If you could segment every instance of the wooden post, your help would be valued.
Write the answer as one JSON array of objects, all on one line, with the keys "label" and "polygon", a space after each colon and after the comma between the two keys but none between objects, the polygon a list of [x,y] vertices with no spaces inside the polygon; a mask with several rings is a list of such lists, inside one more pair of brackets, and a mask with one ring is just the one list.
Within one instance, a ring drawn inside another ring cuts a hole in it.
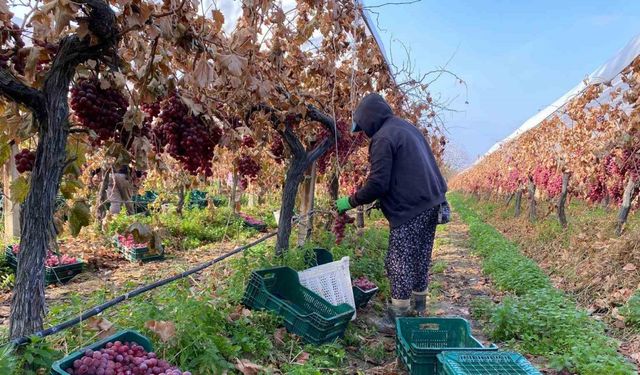
[{"label": "wooden post", "polygon": [[562,176],[562,188],[558,203],[557,210],[558,217],[559,221],[563,228],[567,228],[568,224],[566,216],[565,207],[567,198],[569,177],[570,177],[569,172],[564,172]]},{"label": "wooden post", "polygon": [[624,228],[624,224],[626,223],[631,206],[631,202],[632,202],[637,191],[638,184],[636,180],[633,176],[630,176],[624,191],[622,204],[619,211],[617,221],[616,233],[619,237],[622,233]]},{"label": "wooden post", "polygon": [[360,236],[364,234],[365,221],[364,220],[364,206],[361,205],[357,207],[356,214],[356,225],[359,237]]},{"label": "wooden post", "polygon": [[4,165],[3,172],[3,189],[4,197],[3,201],[4,221],[4,230],[5,240],[10,241],[16,238],[20,237],[20,204],[14,203],[11,199],[11,195],[10,188],[11,184],[19,175],[16,168],[15,160],[15,156],[18,152],[18,147],[15,143],[10,146],[10,157]]},{"label": "wooden post", "polygon": [[317,173],[316,163],[314,162],[307,172],[309,172],[304,177],[300,192],[300,220],[298,226],[298,236],[297,245],[302,247],[311,236],[313,225],[313,216],[311,212],[314,208],[315,198],[314,200],[315,192],[315,188]]},{"label": "wooden post", "polygon": [[529,199],[529,220],[532,221],[532,222],[536,220],[536,203],[535,196],[536,188],[535,184],[531,178],[529,181],[528,187]]},{"label": "wooden post", "polygon": [[518,189],[515,195],[515,207],[514,216],[516,217],[520,216],[521,212],[522,202],[522,197],[523,191],[522,193],[522,188],[518,188]]}]

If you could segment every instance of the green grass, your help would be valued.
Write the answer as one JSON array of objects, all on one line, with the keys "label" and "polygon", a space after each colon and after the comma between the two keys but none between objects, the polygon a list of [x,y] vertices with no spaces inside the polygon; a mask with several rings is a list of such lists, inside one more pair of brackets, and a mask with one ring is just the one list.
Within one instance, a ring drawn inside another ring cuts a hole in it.
[{"label": "green grass", "polygon": [[[245,359],[265,367],[265,372],[277,372],[292,374],[314,374],[343,373],[347,356],[346,348],[375,340],[377,334],[364,324],[351,324],[345,338],[331,344],[316,346],[304,344],[299,338],[285,333],[280,341],[273,335],[281,324],[280,318],[268,312],[252,312],[246,316],[237,314],[248,278],[252,270],[275,265],[288,265],[298,269],[304,268],[304,254],[315,247],[323,247],[332,251],[335,259],[347,255],[351,257],[351,271],[353,278],[364,274],[381,288],[378,299],[388,296],[389,288],[384,272],[384,255],[387,246],[388,230],[371,227],[359,238],[350,227],[343,244],[336,246],[332,235],[321,232],[313,242],[301,249],[293,249],[281,258],[274,257],[272,243],[258,245],[214,267],[209,278],[183,279],[127,301],[103,312],[100,317],[106,319],[119,329],[132,329],[140,332],[151,339],[159,356],[180,367],[201,375],[218,374],[226,372],[235,373],[236,359]],[[19,370],[2,372],[11,375],[34,374],[37,368],[48,368],[54,360],[97,340],[96,333],[85,324],[80,324],[26,348],[28,355],[20,354]],[[120,290],[105,287],[94,291],[90,296],[66,295],[64,301],[51,305],[45,322],[50,326],[60,323],[80,313],[89,307],[97,305],[136,287],[131,281]],[[162,342],[157,335],[145,327],[145,321],[160,320],[175,323],[176,335],[167,342]],[[372,361],[386,360],[388,355],[381,345],[371,344],[366,354]],[[5,363],[11,368],[15,367],[15,357],[11,352],[5,357],[0,351],[0,370]],[[167,275],[183,270],[168,268]]]},{"label": "green grass", "polygon": [[566,295],[552,286],[548,278],[534,262],[520,253],[518,246],[505,238],[494,228],[484,222],[469,207],[474,202],[454,193],[450,197],[450,202],[469,226],[472,247],[483,259],[483,271],[493,279],[495,285],[510,294],[496,307],[488,301],[476,301],[472,307],[473,314],[479,317],[488,318],[491,338],[504,342],[509,346],[531,354],[548,357],[553,366],[586,375],[607,374],[637,374],[635,368],[622,357],[616,350],[618,343],[606,335],[603,324],[591,319],[585,311],[578,308],[575,303]]},{"label": "green grass", "polygon": [[108,226],[108,234],[123,233],[131,223],[136,222],[157,226],[164,229],[169,238],[165,238],[165,243],[178,250],[196,248],[207,244],[219,242],[227,238],[238,240],[246,239],[255,234],[255,230],[245,227],[241,219],[234,215],[230,208],[222,207],[212,209],[185,209],[182,216],[171,210],[157,213],[151,216],[146,216],[141,214],[128,216],[124,212],[113,217]]},{"label": "green grass", "polygon": [[447,269],[448,265],[446,261],[442,260],[436,260],[431,266],[431,273],[434,274],[438,274],[442,273]]}]

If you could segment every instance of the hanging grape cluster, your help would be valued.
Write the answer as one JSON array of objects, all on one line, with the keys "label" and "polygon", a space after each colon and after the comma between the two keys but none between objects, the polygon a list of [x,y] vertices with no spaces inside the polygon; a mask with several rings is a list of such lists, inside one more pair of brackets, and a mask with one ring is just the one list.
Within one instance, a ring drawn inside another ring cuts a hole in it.
[{"label": "hanging grape cluster", "polygon": [[252,136],[248,135],[244,135],[242,139],[242,146],[245,147],[250,148],[254,148],[256,145],[256,143]]},{"label": "hanging grape cluster", "polygon": [[28,50],[23,50],[25,44],[22,38],[22,31],[17,24],[13,23],[13,24],[0,27],[0,40],[3,45],[7,42],[8,39],[13,39],[13,48],[5,49],[0,50],[0,67],[4,68],[8,67],[8,63],[11,62],[15,71],[24,76],[24,72],[26,65],[26,58],[28,54]]},{"label": "hanging grape cluster", "polygon": [[248,182],[254,180],[258,175],[260,171],[260,165],[250,156],[245,154],[235,159],[235,164],[238,172],[240,176],[240,183],[242,187],[248,186]]},{"label": "hanging grape cluster", "polygon": [[165,151],[178,161],[193,175],[200,174],[207,176],[212,175],[211,164],[214,153],[214,149],[223,134],[219,128],[207,126],[201,118],[190,113],[189,109],[176,94],[173,94],[161,101],[157,120],[152,127],[156,147],[159,152]]},{"label": "hanging grape cluster", "polygon": [[100,82],[96,76],[91,78],[81,78],[71,90],[71,107],[78,122],[83,126],[90,129],[96,133],[97,137],[96,143],[101,143],[108,139],[115,138],[118,133],[118,129],[122,127],[122,122],[128,106],[128,101],[120,91],[114,88],[102,89],[100,86]]},{"label": "hanging grape cluster", "polygon": [[[318,170],[322,175],[329,169],[331,161],[335,158],[337,148],[338,162],[339,165],[344,165],[352,154],[364,144],[366,140],[365,135],[361,132],[353,134],[350,130],[350,126],[345,121],[337,121],[336,126],[339,136],[337,140],[337,144],[334,143],[330,149],[317,161]],[[323,127],[318,139],[323,139],[327,137],[335,138],[330,131]]]},{"label": "hanging grape cluster", "polygon": [[282,138],[278,135],[277,135],[273,137],[269,147],[269,151],[270,153],[273,157],[276,162],[280,164],[284,159],[284,144]]},{"label": "hanging grape cluster", "polygon": [[19,173],[23,173],[27,171],[32,171],[34,166],[36,156],[34,152],[28,149],[23,149],[18,153],[14,157],[16,165],[16,168]]},{"label": "hanging grape cluster", "polygon": [[338,214],[334,220],[332,228],[332,232],[336,238],[336,244],[340,244],[344,238],[345,231],[346,225],[352,223],[356,220],[345,213],[341,213],[343,214]]}]

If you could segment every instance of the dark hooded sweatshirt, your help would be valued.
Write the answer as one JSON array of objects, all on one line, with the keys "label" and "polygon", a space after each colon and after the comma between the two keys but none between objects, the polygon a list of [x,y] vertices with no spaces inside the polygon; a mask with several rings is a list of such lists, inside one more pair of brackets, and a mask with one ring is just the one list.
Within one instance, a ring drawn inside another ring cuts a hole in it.
[{"label": "dark hooded sweatshirt", "polygon": [[413,124],[394,116],[391,108],[380,95],[374,93],[366,96],[358,106],[354,115],[354,122],[371,139],[369,149],[370,172],[365,185],[349,198],[350,204],[354,207],[380,200],[381,208],[391,227],[400,226],[421,213],[444,202],[447,185],[442,176],[430,147],[422,133]]}]

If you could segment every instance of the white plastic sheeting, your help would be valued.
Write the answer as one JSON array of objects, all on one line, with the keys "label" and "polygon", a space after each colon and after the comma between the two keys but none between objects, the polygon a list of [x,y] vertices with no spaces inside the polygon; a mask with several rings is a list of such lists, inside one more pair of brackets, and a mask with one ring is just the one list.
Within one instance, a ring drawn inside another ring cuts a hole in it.
[{"label": "white plastic sheeting", "polygon": [[622,71],[633,62],[636,57],[640,55],[640,34],[634,38],[612,58],[592,73],[584,80],[564,95],[550,105],[527,120],[516,130],[510,135],[501,141],[492,146],[486,154],[475,162],[474,165],[478,163],[485,157],[499,149],[500,146],[509,142],[531,129],[535,128],[543,121],[564,107],[569,101],[577,96],[587,87],[592,84],[611,82],[612,86],[606,89],[598,100],[601,104],[604,98],[609,98],[608,93],[617,88],[625,85],[621,80],[619,76]]}]

